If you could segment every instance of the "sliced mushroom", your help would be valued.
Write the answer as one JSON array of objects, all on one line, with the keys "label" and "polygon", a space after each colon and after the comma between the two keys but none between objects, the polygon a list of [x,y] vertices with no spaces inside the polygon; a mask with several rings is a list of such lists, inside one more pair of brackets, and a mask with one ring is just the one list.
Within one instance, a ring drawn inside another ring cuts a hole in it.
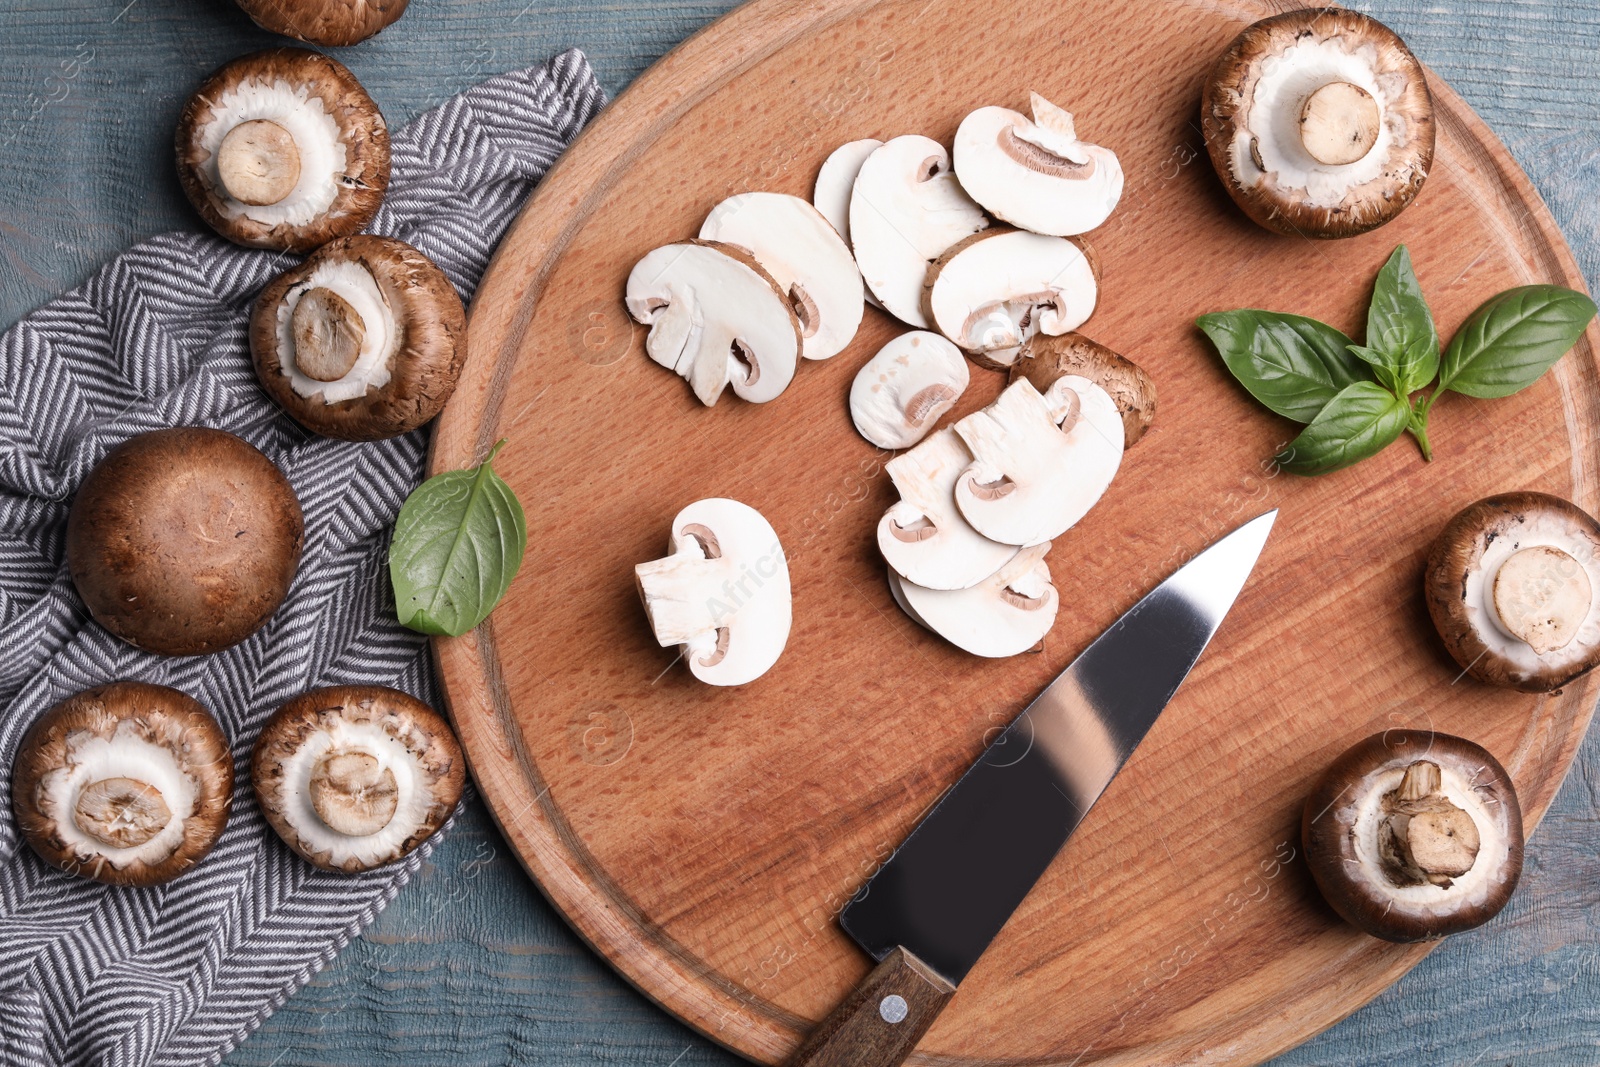
[{"label": "sliced mushroom", "polygon": [[1082,518],[1109,486],[1119,466],[1124,446],[1123,421],[1114,401],[1102,388],[1083,376],[1067,375],[1057,380],[1043,396],[1025,378],[1010,385],[992,405],[957,422],[954,427],[976,460],[959,475],[954,492],[957,507],[976,531],[995,541],[1027,547],[1055,539]]},{"label": "sliced mushroom", "polygon": [[692,503],[673,519],[667,557],[635,566],[638,588],[655,637],[664,648],[677,645],[693,676],[709,685],[741,686],[761,676],[775,664],[786,644],[792,620],[790,579],[785,555],[774,528],[753,508],[729,499],[713,498]]},{"label": "sliced mushroom", "polygon": [[461,750],[446,720],[430,707],[406,693],[385,686],[347,685],[311,690],[283,704],[263,728],[252,754],[251,777],[261,811],[276,833],[297,853],[320,868],[354,873],[398,861],[433,835],[448,819],[462,797],[466,769]]},{"label": "sliced mushroom", "polygon": [[890,568],[888,576],[892,594],[912,619],[962,649],[979,657],[1000,658],[1021,654],[1039,644],[1052,627],[1060,604],[1045,558],[1049,542],[1022,550],[999,570],[973,587],[951,590],[934,590],[912,583]]},{"label": "sliced mushroom", "polygon": [[1125,448],[1131,447],[1141,439],[1153,421],[1156,410],[1156,388],[1149,375],[1135,363],[1110,349],[1076,332],[1070,332],[1059,336],[1036,335],[1025,342],[1010,369],[1009,381],[1014,382],[1025,377],[1043,396],[1062,377],[1069,375],[1085,377],[1106,391],[1122,414]]},{"label": "sliced mushroom", "polygon": [[[872,137],[846,143],[831,153],[820,169],[814,187],[812,203],[834,227],[846,243],[850,244],[849,210],[854,184],[862,164],[883,142]],[[881,304],[871,290],[864,287],[863,295],[866,303],[881,308]]]},{"label": "sliced mushroom", "polygon": [[1428,941],[1482,925],[1506,906],[1521,876],[1524,846],[1522,816],[1512,780],[1492,754],[1468,740],[1432,732],[1393,729],[1372,736],[1349,749],[1330,766],[1308,798],[1303,812],[1302,835],[1310,869],[1322,894],[1342,918],[1375,937],[1394,942]]},{"label": "sliced mushroom", "polygon": [[1466,672],[1486,683],[1532,692],[1555,691],[1600,663],[1600,530],[1600,523],[1570,502],[1543,493],[1515,492],[1482,499],[1457,514],[1434,541],[1424,581],[1428,609],[1447,649]]},{"label": "sliced mushroom", "polygon": [[961,183],[970,196],[997,218],[1040,235],[1068,236],[1085,233],[1103,223],[1118,203],[1124,186],[1124,174],[1114,151],[1079,140],[1072,115],[1037,94],[1031,93],[1032,119],[1007,108],[992,106],[973,111],[960,124],[954,142],[954,166]]},{"label": "sliced mushroom", "polygon": [[183,108],[176,132],[177,171],[185,192],[203,219],[222,236],[241,245],[301,253],[365,228],[380,208],[390,175],[390,145],[384,118],[351,72],[331,57],[303,49],[281,48],[245,55],[213,73]]},{"label": "sliced mushroom", "polygon": [[216,720],[200,704],[176,689],[124,680],[83,691],[56,704],[29,728],[18,748],[12,776],[12,807],[22,836],[45,861],[68,872],[108,884],[146,886],[167,882],[198,864],[221,837],[231,808],[234,769],[228,742]]},{"label": "sliced mushroom", "polygon": [[376,34],[400,18],[406,9],[408,0],[237,0],[240,7],[256,24],[269,31],[318,45],[333,47],[354,45]]},{"label": "sliced mushroom", "polygon": [[989,225],[980,208],[964,193],[951,168],[945,147],[926,137],[910,135],[893,138],[872,153],[860,167],[852,192],[849,211],[851,241],[863,279],[887,311],[916,328],[931,328],[922,308],[922,289],[929,264],[957,242]]},{"label": "sliced mushroom", "polygon": [[988,539],[972,528],[957,508],[954,494],[957,480],[972,462],[972,456],[953,428],[940,429],[907,453],[890,460],[885,467],[901,499],[887,510],[878,525],[877,538],[881,553],[893,569],[917,585],[933,589],[958,589],[973,587],[998,571],[1017,555],[1017,547]]},{"label": "sliced mushroom", "polygon": [[1334,238],[1364,233],[1392,219],[1416,198],[1431,166],[1435,142],[1433,103],[1422,67],[1398,36],[1376,20],[1354,11],[1327,7],[1292,11],[1253,23],[1232,42],[1206,81],[1202,101],[1203,132],[1212,163],[1234,201],[1259,225],[1289,235]]},{"label": "sliced mushroom", "polygon": [[927,331],[914,331],[894,337],[857,371],[849,397],[853,424],[866,440],[884,449],[906,449],[924,438],[963,393],[970,380],[969,371],[960,351],[945,338]]},{"label": "sliced mushroom", "polygon": [[795,196],[767,192],[740,193],[721,202],[711,211],[700,230],[700,239],[732,245],[753,256],[786,295],[802,330],[802,357],[815,360],[826,359],[843,350],[854,337],[863,315],[863,285],[853,257],[842,237],[812,205]]},{"label": "sliced mushroom", "polygon": [[1092,254],[1072,239],[1044,236],[1006,228],[993,228],[967,238],[941,255],[927,271],[924,300],[929,317],[945,336],[972,355],[980,365],[1003,370],[1016,360],[1020,346],[1035,334],[1060,335],[1086,322],[1096,303],[1098,291],[1097,272]]},{"label": "sliced mushroom", "polygon": [[393,437],[424,425],[438,414],[453,392],[466,354],[465,310],[452,284],[432,261],[411,246],[393,238],[359,235],[332,241],[269,284],[258,297],[251,320],[250,341],[256,373],[268,395],[306,428],[329,437],[361,441]]},{"label": "sliced mushroom", "polygon": [[118,637],[142,649],[166,655],[196,655],[217,651],[242,641],[265,623],[284,600],[299,563],[304,529],[301,508],[291,485],[269,458],[243,440],[225,432],[196,426],[144,432],[113,449],[84,479],[73,502],[67,523],[66,558],[74,584],[96,622]]},{"label": "sliced mushroom", "polygon": [[727,385],[745,400],[758,403],[773,400],[791,383],[802,346],[802,328],[785,291],[749,254],[731,246],[712,242],[696,241],[659,247],[634,266],[627,283],[626,304],[634,319],[651,327],[645,346],[651,359],[683,376],[704,405],[714,405]]}]

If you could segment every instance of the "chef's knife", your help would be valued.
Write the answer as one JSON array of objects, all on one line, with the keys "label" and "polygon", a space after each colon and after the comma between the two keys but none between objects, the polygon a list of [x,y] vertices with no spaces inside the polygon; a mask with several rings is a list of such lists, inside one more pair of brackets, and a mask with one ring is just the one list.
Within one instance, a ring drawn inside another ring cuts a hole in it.
[{"label": "chef's knife", "polygon": [[895,1067],[905,1060],[965,977],[1147,732],[1200,656],[1249,577],[1276,518],[1275,510],[1242,525],[1182,566],[1106,630],[1011,723],[915,829],[840,915],[840,926],[879,964],[842,1004],[813,1030],[790,1061],[791,1067]]}]

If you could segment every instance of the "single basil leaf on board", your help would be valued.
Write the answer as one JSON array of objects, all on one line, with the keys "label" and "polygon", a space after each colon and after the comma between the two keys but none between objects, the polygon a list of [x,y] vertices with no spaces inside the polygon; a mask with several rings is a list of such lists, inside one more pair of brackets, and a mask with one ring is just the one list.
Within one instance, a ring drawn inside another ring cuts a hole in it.
[{"label": "single basil leaf on board", "polygon": [[500,600],[521,566],[527,537],[524,511],[511,489],[492,469],[493,459],[505,442],[499,442],[480,467],[443,473],[427,480],[407,498],[397,518],[390,551],[390,571],[399,621],[410,629],[429,634],[460,636],[481,623]]},{"label": "single basil leaf on board", "polygon": [[1411,405],[1374,382],[1356,382],[1336,395],[1306,429],[1274,458],[1282,468],[1296,474],[1315,475],[1337,470],[1374,455],[1393,442],[1405,431],[1410,419]]},{"label": "single basil leaf on board", "polygon": [[[1370,363],[1378,358],[1389,371],[1387,383],[1400,395],[1408,395],[1431,382],[1439,369],[1440,341],[1431,312],[1424,298],[1406,247],[1399,245],[1377,276],[1369,306],[1365,350],[1354,353]],[[1387,376],[1379,373],[1379,381]]]},{"label": "single basil leaf on board", "polygon": [[1196,321],[1218,350],[1229,370],[1256,399],[1275,413],[1303,423],[1312,421],[1328,401],[1348,386],[1371,378],[1363,365],[1346,351],[1352,341],[1335,328],[1307,317],[1250,309],[1203,315]]},{"label": "single basil leaf on board", "polygon": [[1584,294],[1557,286],[1536,285],[1514,288],[1496,295],[1477,309],[1458,330],[1443,356],[1439,387],[1478,398],[1496,398],[1511,395],[1536,381],[1543,373],[1573,347],[1596,313],[1596,304]]}]

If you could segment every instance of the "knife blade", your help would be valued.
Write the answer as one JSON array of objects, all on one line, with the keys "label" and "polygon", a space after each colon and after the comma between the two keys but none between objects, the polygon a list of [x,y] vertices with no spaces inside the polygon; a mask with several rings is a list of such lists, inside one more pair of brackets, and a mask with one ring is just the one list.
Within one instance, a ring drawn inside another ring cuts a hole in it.
[{"label": "knife blade", "polygon": [[790,1061],[791,1067],[893,1067],[903,1062],[965,977],[1144,737],[1203,652],[1251,574],[1276,518],[1276,509],[1245,523],[1204,550],[1151,591],[1090,644],[987,748],[840,914],[840,925],[879,965],[804,1041]]}]

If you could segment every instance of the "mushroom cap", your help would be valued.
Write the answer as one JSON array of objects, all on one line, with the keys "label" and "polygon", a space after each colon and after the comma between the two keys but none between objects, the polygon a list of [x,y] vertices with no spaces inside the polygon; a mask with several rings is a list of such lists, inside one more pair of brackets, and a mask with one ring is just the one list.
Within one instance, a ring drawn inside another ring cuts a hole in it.
[{"label": "mushroom cap", "polygon": [[955,430],[948,427],[937,431],[909,451],[890,460],[885,467],[901,499],[887,510],[878,525],[877,538],[880,551],[892,569],[914,584],[938,590],[969,588],[991,576],[1018,554],[1017,546],[990,540],[972,527],[955,504],[956,483],[973,462],[972,455]]},{"label": "mushroom cap", "polygon": [[1157,401],[1155,383],[1140,366],[1109,348],[1079,333],[1069,332],[1058,336],[1037,334],[1024,343],[1008,374],[1010,383],[1026,377],[1040,394],[1046,394],[1056,381],[1067,375],[1077,375],[1088,379],[1107,392],[1122,415],[1126,447],[1131,447],[1141,439],[1154,420]]},{"label": "mushroom cap", "polygon": [[292,849],[321,869],[359,872],[399,860],[431,836],[447,821],[461,799],[466,773],[464,757],[448,722],[432,708],[406,693],[383,685],[342,685],[312,690],[288,701],[267,721],[253,750],[250,775],[262,811],[269,824]]},{"label": "mushroom cap", "polygon": [[1059,608],[1059,596],[1053,584],[1045,557],[1051,545],[1047,542],[1020,551],[994,573],[971,587],[939,591],[911,583],[891,567],[887,575],[893,597],[913,620],[971,654],[988,658],[1002,658],[1020,654],[1039,644],[1052,627]]},{"label": "mushroom cap", "polygon": [[[1523,820],[1514,786],[1501,764],[1488,751],[1468,740],[1435,732],[1394,729],[1372,735],[1343,753],[1325,772],[1307,799],[1302,817],[1302,838],[1311,872],[1324,898],[1344,919],[1375,937],[1394,942],[1428,941],[1484,924],[1506,905],[1523,870]],[[1385,797],[1399,788],[1408,767],[1422,759],[1438,765],[1442,796],[1471,816],[1481,842],[1469,869],[1443,886],[1429,882],[1399,885],[1385,872],[1379,836],[1385,820]]]},{"label": "mushroom cap", "polygon": [[[849,245],[850,241],[849,213],[854,183],[862,164],[883,142],[874,138],[864,138],[844,144],[831,153],[820,168],[814,185],[812,203]],[[864,284],[863,296],[866,303],[881,308],[881,303]]]},{"label": "mushroom cap", "polygon": [[[349,70],[331,57],[299,48],[277,48],[245,55],[221,67],[203,83],[182,110],[175,135],[178,176],[186,194],[204,221],[226,239],[244,245],[303,254],[333,239],[358,232],[372,220],[381,205],[390,175],[390,148],[387,128],[380,110]],[[297,153],[299,178],[284,200],[268,204],[247,204],[230,193],[219,169],[223,144],[231,132],[246,122],[268,122],[288,132]]]},{"label": "mushroom cap", "polygon": [[[1290,11],[1251,24],[1230,44],[1204,83],[1201,126],[1212,163],[1228,192],[1247,215],[1263,227],[1289,235],[1334,238],[1364,233],[1392,219],[1417,196],[1431,166],[1435,140],[1433,105],[1422,66],[1395,33],[1369,16],[1341,8],[1324,7]],[[1315,92],[1337,82],[1353,85],[1378,105],[1374,144],[1358,159],[1348,164],[1323,164],[1303,145],[1302,121],[1306,103]]]},{"label": "mushroom cap", "polygon": [[893,338],[859,369],[852,383],[849,403],[853,423],[865,440],[889,450],[908,448],[924,438],[959,398],[970,382],[970,373],[962,353],[945,337],[926,331],[911,331]]},{"label": "mushroom cap", "polygon": [[[447,277],[427,256],[399,239],[357,234],[332,241],[267,285],[256,300],[250,324],[250,345],[257,376],[269,396],[303,427],[325,436],[356,441],[378,440],[408,432],[434,419],[453,393],[466,355],[466,320],[462,302]],[[329,381],[306,375],[295,360],[300,350],[294,319],[312,294],[331,293],[360,324],[359,354],[352,365]]]},{"label": "mushroom cap", "polygon": [[256,24],[269,31],[326,47],[352,46],[374,35],[399,19],[406,9],[408,0],[237,0],[240,7]]},{"label": "mushroom cap", "polygon": [[172,688],[133,681],[121,681],[78,692],[53,706],[29,728],[18,749],[12,777],[12,807],[23,838],[47,862],[65,871],[108,884],[146,886],[167,882],[199,863],[221,837],[231,809],[234,769],[228,742],[216,720],[195,700]]},{"label": "mushroom cap", "polygon": [[120,638],[140,648],[165,655],[196,655],[218,651],[244,640],[262,626],[284,600],[299,563],[304,529],[301,509],[291,485],[271,460],[245,441],[226,432],[197,426],[148,431],[117,446],[86,476],[72,504],[67,525],[66,558],[73,581],[95,621]]},{"label": "mushroom cap", "polygon": [[1424,587],[1429,613],[1448,651],[1467,673],[1486,683],[1535,693],[1557,690],[1600,663],[1600,599],[1590,595],[1587,610],[1569,620],[1573,633],[1563,646],[1542,653],[1514,634],[1496,609],[1496,579],[1514,556],[1527,549],[1556,548],[1571,562],[1557,565],[1557,572],[1576,563],[1590,591],[1600,590],[1600,523],[1572,503],[1548,494],[1526,491],[1496,495],[1476,502],[1454,516],[1435,540],[1428,559]]}]

